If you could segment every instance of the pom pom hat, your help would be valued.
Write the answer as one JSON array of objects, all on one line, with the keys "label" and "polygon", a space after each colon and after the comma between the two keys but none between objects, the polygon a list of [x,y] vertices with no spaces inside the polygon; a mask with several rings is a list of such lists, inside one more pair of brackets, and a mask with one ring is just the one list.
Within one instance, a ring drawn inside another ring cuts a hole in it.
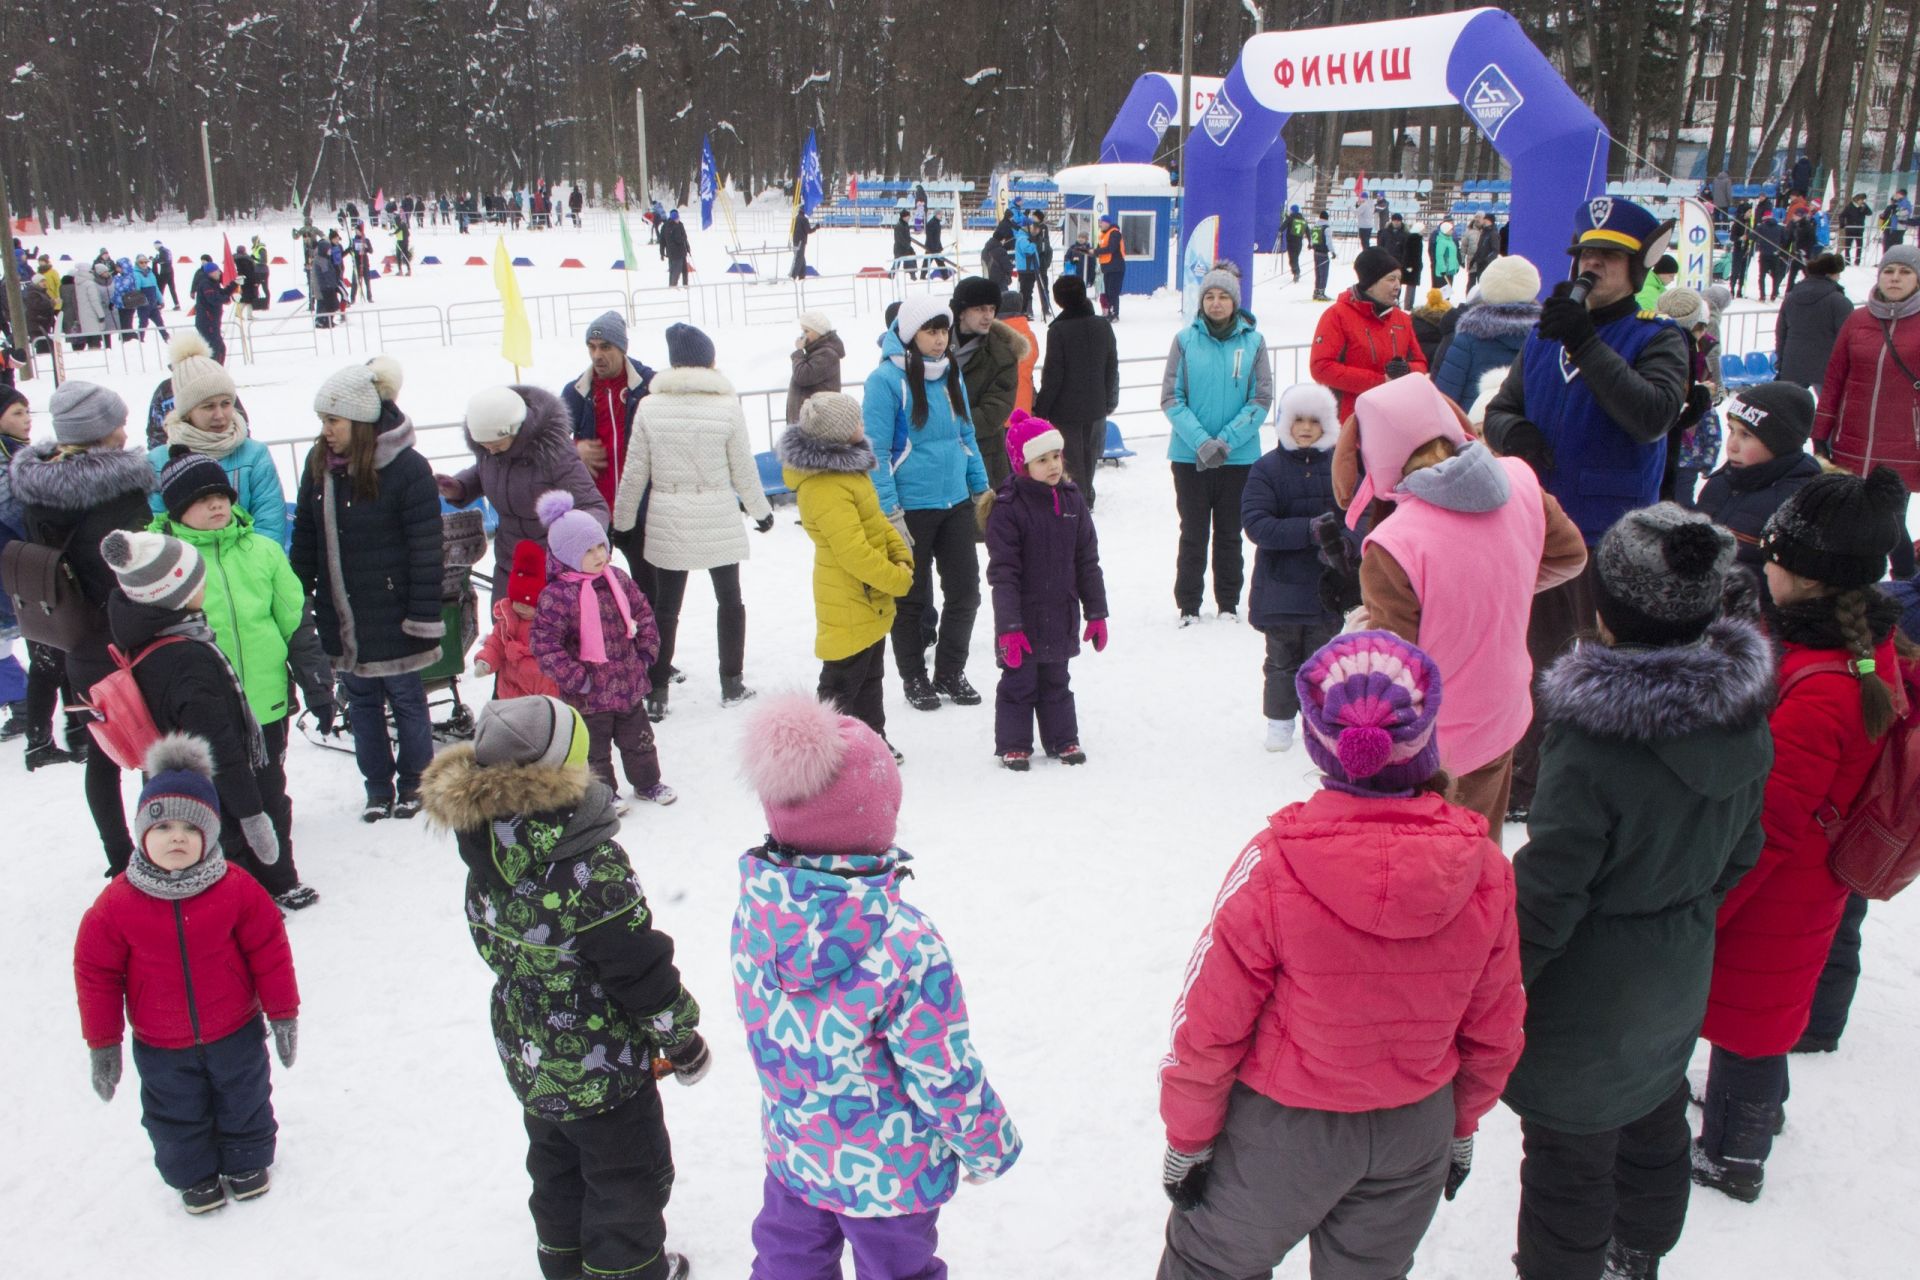
[{"label": "pom pom hat", "polygon": [[1340,635],[1312,655],[1295,676],[1308,755],[1332,780],[1366,790],[1387,792],[1412,790],[1440,771],[1437,716],[1442,693],[1439,669],[1423,651],[1388,631],[1367,631]]},{"label": "pom pom hat", "polygon": [[1049,451],[1064,449],[1063,434],[1049,421],[1017,408],[1009,416],[1006,434],[1006,447],[1009,458],[1015,471],[1023,471],[1028,460],[1038,457]]},{"label": "pom pom hat", "polygon": [[121,591],[134,603],[181,611],[205,579],[206,567],[196,548],[182,540],[152,532],[115,530],[102,539],[100,556],[115,573]]},{"label": "pom pom hat", "polygon": [[1763,556],[1792,572],[1838,590],[1869,587],[1887,575],[1889,552],[1905,534],[1906,491],[1892,468],[1878,465],[1864,480],[1844,472],[1832,472],[1816,477],[1788,498],[1765,525],[1759,544]]},{"label": "pom pom hat", "polygon": [[899,770],[885,741],[866,724],[805,693],[789,693],[766,699],[748,724],[743,749],[743,772],[761,799],[770,837],[784,848],[811,855],[872,855],[882,853],[893,844],[902,792]]},{"label": "pom pom hat", "polygon": [[1726,577],[1735,562],[1735,537],[1700,513],[1689,511],[1670,501],[1624,514],[1603,536],[1594,554],[1597,612],[1617,641],[1657,646],[1690,643],[1720,614]]},{"label": "pom pom hat", "polygon": [[548,581],[548,552],[534,539],[522,539],[515,547],[509,578],[508,596],[510,601],[535,606]]},{"label": "pom pom hat", "polygon": [[536,514],[548,531],[548,549],[554,558],[567,568],[578,571],[586,555],[596,547],[610,545],[606,531],[592,515],[575,509],[572,495],[564,490],[552,490],[542,495],[536,502]]},{"label": "pom pom hat", "polygon": [[210,746],[204,739],[182,734],[169,734],[158,739],[149,750],[145,762],[147,781],[141,790],[134,820],[134,845],[144,851],[146,835],[151,828],[166,820],[184,821],[201,832],[204,845],[203,857],[216,851],[221,830],[220,801],[213,782],[214,763]]}]

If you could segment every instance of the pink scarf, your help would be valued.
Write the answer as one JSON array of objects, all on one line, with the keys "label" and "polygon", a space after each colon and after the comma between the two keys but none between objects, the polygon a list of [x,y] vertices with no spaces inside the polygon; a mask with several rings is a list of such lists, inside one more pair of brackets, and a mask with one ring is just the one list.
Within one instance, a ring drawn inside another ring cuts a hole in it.
[{"label": "pink scarf", "polygon": [[612,566],[608,565],[595,575],[567,569],[559,575],[562,580],[580,583],[580,659],[585,663],[604,664],[607,660],[601,614],[594,592],[594,582],[605,579],[612,597],[624,620],[626,637],[630,639],[635,635],[636,627],[630,607]]}]

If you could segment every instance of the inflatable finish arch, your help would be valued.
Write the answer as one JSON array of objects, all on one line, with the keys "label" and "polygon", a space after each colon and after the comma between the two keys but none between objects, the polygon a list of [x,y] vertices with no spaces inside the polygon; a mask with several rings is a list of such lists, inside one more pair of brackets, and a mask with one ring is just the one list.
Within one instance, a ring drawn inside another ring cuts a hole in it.
[{"label": "inflatable finish arch", "polygon": [[[1560,274],[1554,268],[1570,240],[1575,211],[1604,189],[1609,143],[1602,123],[1565,83],[1512,17],[1499,9],[1484,9],[1331,28],[1254,35],[1189,133],[1185,175],[1182,268],[1191,286],[1214,258],[1235,259],[1251,281],[1254,246],[1271,245],[1278,209],[1260,176],[1279,173],[1279,201],[1284,202],[1285,149],[1279,131],[1293,112],[1354,111],[1460,104],[1513,169],[1511,251],[1536,262],[1546,283]],[[1140,135],[1140,102],[1151,121],[1157,74],[1139,80],[1102,148],[1131,146]],[[1173,78],[1165,99],[1177,123],[1178,81]]]}]

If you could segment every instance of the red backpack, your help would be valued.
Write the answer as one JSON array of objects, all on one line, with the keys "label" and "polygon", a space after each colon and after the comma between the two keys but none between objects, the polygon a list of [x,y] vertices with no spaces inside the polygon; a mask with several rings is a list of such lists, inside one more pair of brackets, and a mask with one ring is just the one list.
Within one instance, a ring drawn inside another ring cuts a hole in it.
[{"label": "red backpack", "polygon": [[[1897,660],[1890,683],[1897,717],[1884,740],[1880,756],[1869,773],[1849,813],[1842,815],[1830,804],[1824,804],[1815,816],[1829,840],[1829,866],[1836,878],[1853,891],[1873,900],[1888,900],[1920,876],[1920,660]],[[1853,675],[1852,666],[1845,660],[1812,664],[1795,671],[1781,687],[1781,698],[1804,677],[1826,673]]]},{"label": "red backpack", "polygon": [[117,646],[109,646],[108,652],[118,669],[93,685],[88,690],[88,706],[97,718],[87,725],[99,748],[122,769],[144,770],[147,752],[161,736],[134,676],[134,667],[158,648],[186,640],[179,635],[158,638],[129,659]]}]

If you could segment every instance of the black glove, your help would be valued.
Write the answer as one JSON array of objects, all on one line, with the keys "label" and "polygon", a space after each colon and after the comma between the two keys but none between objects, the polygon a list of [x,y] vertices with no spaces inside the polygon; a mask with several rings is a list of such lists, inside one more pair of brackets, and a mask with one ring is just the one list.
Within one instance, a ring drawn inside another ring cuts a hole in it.
[{"label": "black glove", "polygon": [[1469,1176],[1472,1166],[1474,1139],[1472,1135],[1454,1139],[1450,1148],[1448,1170],[1444,1187],[1444,1198],[1449,1202],[1454,1199],[1460,1187]]},{"label": "black glove", "polygon": [[758,533],[765,533],[771,531],[774,526],[774,516],[770,513],[755,522],[755,528]]},{"label": "black glove", "polygon": [[1543,477],[1554,468],[1554,455],[1551,447],[1538,427],[1530,422],[1521,420],[1508,427],[1498,450],[1503,455],[1518,458],[1527,463],[1537,476]]},{"label": "black glove", "polygon": [[1163,1190],[1174,1206],[1183,1212],[1195,1209],[1203,1202],[1214,1148],[1210,1144],[1200,1152],[1192,1154],[1182,1153],[1168,1144],[1163,1161]]},{"label": "black glove", "polygon": [[1571,356],[1595,336],[1594,325],[1584,301],[1576,302],[1564,296],[1553,296],[1543,304],[1537,331],[1542,339],[1560,342]]},{"label": "black glove", "polygon": [[120,1043],[89,1049],[91,1083],[96,1094],[104,1101],[111,1101],[122,1075],[122,1051]]},{"label": "black glove", "polygon": [[334,703],[328,702],[313,708],[312,711],[317,729],[322,736],[330,736],[333,731],[336,719],[336,707]]},{"label": "black glove", "polygon": [[690,1086],[699,1082],[707,1074],[711,1064],[711,1055],[704,1038],[696,1032],[690,1035],[686,1041],[672,1049],[664,1052],[664,1056],[672,1064],[674,1077],[682,1086]]},{"label": "black glove", "polygon": [[1405,376],[1411,372],[1410,364],[1403,358],[1395,357],[1387,363],[1384,369],[1385,377],[1389,380],[1395,380]]},{"label": "black glove", "polygon": [[1832,447],[1830,439],[1814,439],[1812,443],[1812,449],[1815,455],[1830,462],[1833,460]]},{"label": "black glove", "polygon": [[1341,512],[1331,511],[1312,518],[1310,528],[1323,569],[1319,589],[1322,604],[1332,613],[1343,615],[1361,602],[1358,574],[1359,560],[1354,541],[1349,538]]}]

